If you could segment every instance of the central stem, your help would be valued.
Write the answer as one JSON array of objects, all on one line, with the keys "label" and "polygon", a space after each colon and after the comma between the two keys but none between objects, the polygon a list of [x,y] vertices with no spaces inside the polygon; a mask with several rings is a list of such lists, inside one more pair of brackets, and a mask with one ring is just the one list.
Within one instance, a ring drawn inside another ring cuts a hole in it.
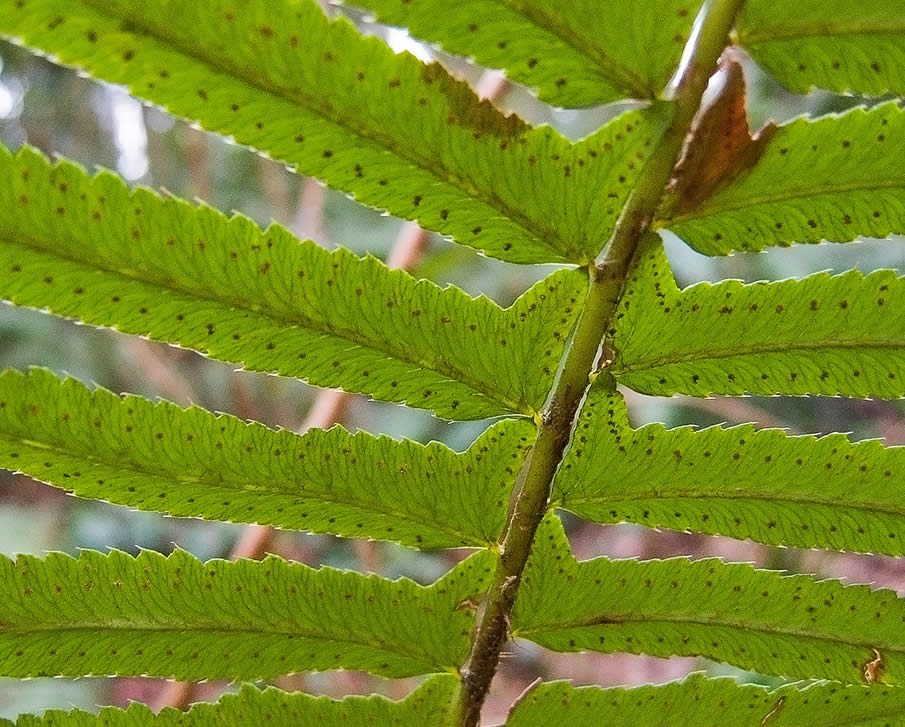
[{"label": "central stem", "polygon": [[652,222],[699,107],[708,82],[727,43],[732,26],[744,0],[710,0],[702,11],[698,28],[686,50],[687,62],[679,79],[667,90],[666,99],[671,119],[649,159],[605,249],[603,261],[590,268],[590,283],[585,303],[555,385],[542,416],[535,445],[520,474],[518,494],[500,544],[500,560],[483,609],[476,624],[470,654],[463,668],[458,716],[460,727],[477,727],[481,709],[498,664],[500,652],[508,636],[508,624],[535,532],[547,509],[551,483],[570,436],[576,411],[594,370],[598,350],[611,324],[612,315],[622,293],[634,254]]}]

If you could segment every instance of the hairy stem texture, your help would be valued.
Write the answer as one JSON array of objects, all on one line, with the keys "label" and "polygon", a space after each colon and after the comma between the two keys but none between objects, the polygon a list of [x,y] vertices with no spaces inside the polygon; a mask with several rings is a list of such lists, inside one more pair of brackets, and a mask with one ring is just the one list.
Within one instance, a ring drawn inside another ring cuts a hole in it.
[{"label": "hairy stem texture", "polygon": [[547,509],[551,482],[572,430],[576,411],[593,373],[599,347],[610,326],[611,317],[622,292],[635,251],[649,228],[677,161],[710,78],[727,43],[730,31],[744,0],[711,0],[702,11],[697,35],[693,35],[686,53],[687,61],[677,81],[667,91],[664,103],[670,104],[671,121],[659,141],[605,249],[602,261],[590,269],[591,281],[583,309],[561,367],[559,378],[545,406],[534,448],[519,477],[518,494],[500,544],[500,557],[494,580],[475,629],[469,658],[462,670],[462,686],[459,709],[460,727],[477,727],[481,710],[508,633],[508,623],[537,527]]}]

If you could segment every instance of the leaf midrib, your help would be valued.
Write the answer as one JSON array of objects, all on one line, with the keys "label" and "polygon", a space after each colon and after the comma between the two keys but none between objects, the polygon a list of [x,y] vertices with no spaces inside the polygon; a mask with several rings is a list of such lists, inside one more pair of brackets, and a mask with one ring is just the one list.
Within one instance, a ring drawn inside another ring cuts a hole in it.
[{"label": "leaf midrib", "polygon": [[[885,717],[896,717],[905,715],[905,707],[901,707],[892,709],[879,711],[875,713],[870,713],[866,715],[862,715],[840,718],[840,721],[833,720],[824,724],[823,727],[863,727],[872,720],[881,719]],[[809,721],[804,727],[813,727],[813,723]]]},{"label": "leaf midrib", "polygon": [[[685,213],[657,220],[655,228],[668,228],[686,221],[693,221],[721,214],[764,205],[776,204],[793,200],[814,198],[819,196],[843,194],[847,192],[872,191],[879,189],[905,189],[905,181],[899,178],[890,180],[866,180],[852,183],[819,185],[815,187],[797,188],[778,194],[753,195],[737,201],[731,201],[714,204],[707,202],[700,207]],[[763,185],[757,189],[764,189]],[[719,198],[719,191],[715,197]]]},{"label": "leaf midrib", "polygon": [[[121,472],[154,477],[169,481],[194,482],[201,486],[225,491],[262,492],[294,499],[299,496],[286,491],[269,489],[265,487],[245,484],[221,477],[215,482],[209,482],[203,477],[177,475],[164,469],[156,470],[143,464],[120,458],[113,460],[91,454],[87,454],[55,445],[24,438],[0,436],[0,440],[44,451],[50,451],[56,454],[102,465]],[[459,531],[446,525],[417,518],[410,513],[389,509],[380,502],[364,503],[339,497],[332,491],[320,491],[307,494],[307,499],[325,501],[329,503],[373,511],[385,516],[396,517],[418,526],[435,530],[465,541],[464,546],[487,547],[489,543],[479,540],[472,534]],[[28,473],[33,477],[41,481],[40,473]],[[223,484],[233,485],[223,488]]]},{"label": "leaf midrib", "polygon": [[436,666],[434,658],[430,655],[406,648],[403,644],[398,648],[389,649],[377,641],[360,638],[325,637],[322,633],[310,628],[295,630],[239,628],[231,628],[220,625],[197,625],[161,624],[147,623],[143,624],[131,623],[119,625],[112,619],[108,621],[101,620],[81,622],[77,625],[59,626],[52,624],[30,624],[26,627],[17,625],[11,626],[6,622],[0,628],[0,642],[5,635],[24,635],[50,633],[64,635],[68,633],[77,634],[83,633],[94,634],[98,632],[153,634],[166,635],[172,631],[174,637],[187,633],[219,634],[225,637],[246,637],[250,639],[263,635],[291,638],[302,638],[326,644],[335,643],[369,647],[380,653],[402,656],[432,666]]},{"label": "leaf midrib", "polygon": [[765,28],[758,28],[750,32],[739,32],[738,44],[748,47],[760,43],[766,43],[777,40],[808,39],[825,35],[828,42],[841,35],[888,35],[905,34],[905,13],[900,18],[901,24],[859,21],[848,23],[842,23],[831,20],[819,23],[784,26],[772,26]]},{"label": "leaf midrib", "polygon": [[422,171],[497,210],[523,230],[525,235],[535,243],[552,249],[551,251],[562,256],[565,261],[582,262],[586,257],[582,250],[560,236],[556,229],[528,216],[489,191],[480,189],[471,182],[415,152],[415,146],[396,142],[390,137],[356,123],[329,106],[304,93],[298,88],[290,90],[257,77],[247,69],[212,55],[208,56],[168,35],[165,30],[144,20],[137,20],[127,15],[117,15],[96,0],[79,0],[85,5],[102,15],[120,20],[126,19],[135,26],[132,32],[140,31],[185,56],[261,91],[291,103],[298,103],[327,121],[392,153]]},{"label": "leaf midrib", "polygon": [[[205,290],[194,290],[186,286],[182,286],[146,270],[147,277],[141,277],[140,271],[115,267],[105,260],[88,256],[81,258],[66,254],[34,238],[30,238],[15,230],[7,232],[0,225],[0,241],[13,246],[23,246],[47,255],[109,274],[140,282],[164,290],[213,303],[229,310],[240,310],[250,315],[274,322],[284,327],[307,329],[328,337],[339,339],[392,358],[399,362],[432,371],[464,385],[483,397],[503,406],[512,412],[533,416],[534,410],[527,402],[510,400],[489,388],[486,384],[469,375],[468,371],[460,370],[437,361],[427,361],[411,355],[412,348],[388,346],[384,349],[354,331],[329,325],[296,313],[296,319],[268,309],[266,314],[259,304],[237,298],[227,299],[219,298]],[[381,343],[389,343],[388,339],[382,339]]]},{"label": "leaf midrib", "polygon": [[614,86],[623,91],[628,91],[633,98],[642,99],[650,99],[654,96],[643,80],[629,68],[607,54],[605,48],[594,45],[559,20],[560,16],[556,14],[547,15],[538,11],[532,4],[517,0],[492,0],[497,3],[520,15],[538,28],[555,36],[599,69],[602,76]]},{"label": "leaf midrib", "polygon": [[905,654],[905,646],[892,646],[884,642],[868,642],[857,639],[848,640],[825,633],[804,632],[799,628],[784,627],[771,628],[766,624],[759,623],[753,618],[749,621],[728,619],[718,620],[717,616],[710,618],[695,616],[668,616],[657,615],[653,618],[645,618],[646,614],[635,612],[629,615],[619,614],[599,615],[569,622],[560,623],[513,631],[513,636],[518,637],[610,625],[622,625],[646,627],[651,625],[664,624],[672,626],[687,624],[708,627],[718,627],[735,629],[741,632],[757,632],[773,637],[823,641],[828,643],[871,650],[877,649],[896,654]]},{"label": "leaf midrib", "polygon": [[759,491],[739,492],[723,492],[712,494],[704,490],[685,492],[671,491],[666,488],[656,488],[649,491],[626,493],[621,495],[617,493],[606,493],[596,496],[568,497],[568,492],[551,503],[553,506],[566,508],[577,505],[617,504],[621,502],[672,500],[727,500],[731,501],[746,500],[773,504],[778,502],[805,505],[817,505],[854,510],[862,510],[870,514],[877,513],[905,516],[905,500],[899,509],[891,504],[878,505],[874,503],[852,502],[851,493],[839,493],[839,500],[833,500],[822,497],[823,492],[817,492],[812,495],[795,495],[782,491],[777,491],[776,496],[770,496],[770,493]]},{"label": "leaf midrib", "polygon": [[905,336],[902,340],[890,339],[842,339],[820,340],[803,343],[797,340],[794,344],[782,345],[772,342],[759,345],[749,345],[742,349],[706,349],[685,353],[638,359],[628,365],[624,365],[620,354],[610,371],[617,379],[620,375],[643,372],[662,367],[706,360],[721,360],[763,354],[809,354],[816,351],[835,350],[852,350],[866,353],[874,349],[881,351],[893,351],[905,349]]}]

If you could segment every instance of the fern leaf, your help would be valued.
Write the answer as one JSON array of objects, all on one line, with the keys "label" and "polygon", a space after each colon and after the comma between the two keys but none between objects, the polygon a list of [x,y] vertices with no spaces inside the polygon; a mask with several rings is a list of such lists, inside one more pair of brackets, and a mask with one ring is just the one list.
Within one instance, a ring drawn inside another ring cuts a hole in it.
[{"label": "fern leaf", "polygon": [[237,694],[226,694],[215,704],[197,703],[185,712],[167,707],[157,715],[141,703],[132,703],[127,709],[105,708],[97,715],[79,710],[68,712],[57,710],[48,711],[41,717],[25,715],[19,717],[14,727],[213,727],[217,726],[265,724],[275,727],[295,727],[301,724],[317,724],[326,727],[342,727],[346,725],[359,725],[421,727],[442,727],[451,723],[450,711],[458,689],[458,681],[453,675],[439,675],[429,679],[402,701],[392,701],[380,696],[351,696],[338,700],[301,693],[288,693],[272,688],[260,690],[245,684]]},{"label": "fern leaf", "polygon": [[564,0],[553,6],[539,0],[496,2],[492,0],[466,0],[453,6],[438,0],[407,1],[393,0],[351,0],[351,4],[373,10],[380,22],[408,27],[414,35],[439,43],[450,52],[472,57],[481,65],[505,69],[510,78],[537,89],[540,99],[557,106],[585,106],[635,98],[654,98],[662,90],[677,65],[694,20],[695,6],[683,0],[669,0],[650,13],[650,8],[631,0],[621,0],[604,5],[588,0]]},{"label": "fern leaf", "polygon": [[428,588],[405,579],[395,581],[327,569],[315,570],[271,556],[263,561],[199,561],[181,550],[167,557],[145,550],[136,559],[116,550],[107,555],[85,550],[77,559],[58,553],[40,559],[30,556],[0,557],[0,675],[16,677],[102,675],[148,675],[196,680],[210,678],[253,680],[306,670],[359,669],[394,677],[455,670],[467,653],[474,609],[461,605],[479,599],[488,585],[494,556],[486,551],[476,554]]},{"label": "fern leaf", "polygon": [[[187,4],[173,1],[101,0],[0,0],[0,34],[48,53],[103,80],[124,84],[136,95],[284,161],[365,203],[454,237],[458,241],[515,263],[592,260],[609,236],[620,209],[643,165],[634,156],[645,157],[663,121],[654,109],[627,114],[575,147],[548,127],[535,129],[479,100],[465,84],[455,80],[438,64],[425,66],[410,55],[396,55],[378,39],[361,37],[347,21],[328,22],[315,0],[254,0],[239,7],[231,0]],[[612,193],[612,205],[598,202]]]},{"label": "fern leaf", "polygon": [[860,107],[839,115],[813,120],[802,118],[778,128],[764,145],[760,158],[750,170],[735,177],[697,207],[660,222],[701,253],[721,256],[735,250],[758,251],[767,246],[826,241],[845,242],[863,236],[883,238],[891,234],[905,233],[905,112],[895,103],[886,103],[869,110]]},{"label": "fern leaf", "polygon": [[743,8],[737,24],[738,42],[770,73],[790,90],[804,94],[816,86],[835,91],[877,96],[890,92],[905,96],[905,15],[901,4],[884,0],[865,0],[856,4],[840,0],[804,0],[793,5],[779,5],[769,0],[750,0]]},{"label": "fern leaf", "polygon": [[697,396],[755,394],[811,394],[895,398],[905,395],[905,280],[888,270],[865,275],[855,270],[836,276],[823,272],[803,279],[745,285],[737,281],[696,285],[682,291],[676,286],[659,242],[651,242],[632,276],[631,283],[620,304],[611,344],[616,352],[611,371],[620,383],[641,392],[657,395],[683,393]]},{"label": "fern leaf", "polygon": [[632,688],[573,687],[563,681],[538,685],[513,711],[505,727],[534,727],[547,724],[564,724],[570,727],[595,727],[612,724],[628,724],[644,727],[667,725],[671,727],[695,727],[730,724],[734,727],[808,727],[832,725],[836,727],[892,727],[905,724],[905,689],[880,686],[843,685],[825,682],[790,685],[771,690],[757,685],[741,684],[730,678],[709,679],[700,674],[692,674],[684,680],[656,686],[648,685]]},{"label": "fern leaf", "polygon": [[597,385],[590,392],[578,421],[578,435],[570,445],[553,485],[553,504],[588,519],[604,523],[623,522],[741,538],[769,544],[895,555],[905,554],[905,509],[899,474],[905,470],[905,447],[885,448],[877,440],[853,444],[841,433],[821,438],[787,435],[778,429],[757,431],[750,425],[728,428],[713,427],[697,432],[688,427],[669,430],[658,424],[632,430],[622,396]]},{"label": "fern leaf", "polygon": [[672,655],[701,656],[759,672],[797,678],[826,678],[852,683],[872,678],[896,685],[905,681],[905,637],[901,627],[905,614],[905,602],[890,591],[874,591],[866,586],[845,586],[835,581],[817,581],[806,575],[787,576],[714,559],[646,561],[597,559],[580,563],[574,559],[558,518],[548,517],[539,531],[535,549],[526,568],[512,620],[513,636],[526,638],[553,650],[643,653],[663,657]]},{"label": "fern leaf", "polygon": [[19,305],[46,309],[56,314],[189,347],[215,358],[244,364],[245,368],[304,378],[317,385],[341,388],[425,408],[447,418],[476,419],[513,411],[531,414],[542,407],[586,286],[586,274],[578,270],[558,271],[537,285],[505,311],[486,298],[473,299],[454,288],[443,289],[399,271],[391,271],[374,258],[361,259],[342,249],[329,253],[311,242],[301,243],[277,225],[263,231],[239,215],[230,219],[208,207],[194,208],[178,199],[162,199],[145,189],[130,191],[118,177],[106,172],[91,178],[75,165],[63,162],[53,166],[29,148],[12,156],[0,146],[0,202],[6,211],[0,223],[0,296]]},{"label": "fern leaf", "polygon": [[420,548],[486,547],[495,543],[503,527],[511,486],[535,432],[531,422],[508,420],[491,427],[464,453],[458,454],[437,442],[425,445],[339,429],[309,431],[301,436],[197,408],[183,409],[163,401],[156,405],[135,395],[121,398],[101,388],[92,392],[74,380],[62,382],[45,370],[33,370],[27,377],[11,370],[0,375],[0,464],[81,496],[178,516],[263,524],[306,531],[391,540]]}]

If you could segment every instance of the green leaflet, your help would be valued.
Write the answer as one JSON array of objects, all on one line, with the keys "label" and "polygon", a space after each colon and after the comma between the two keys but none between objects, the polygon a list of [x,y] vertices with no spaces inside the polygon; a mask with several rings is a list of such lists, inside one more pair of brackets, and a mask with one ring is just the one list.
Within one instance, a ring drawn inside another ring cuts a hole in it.
[{"label": "green leaflet", "polygon": [[770,0],[750,0],[744,5],[737,24],[737,41],[769,72],[790,90],[804,93],[817,86],[838,92],[850,91],[864,95],[881,95],[889,91],[905,96],[905,10],[898,0],[864,0],[854,3],[843,0],[804,0],[794,3],[777,3]]},{"label": "green leaflet", "polygon": [[29,556],[0,560],[0,675],[15,677],[103,675],[145,675],[195,680],[210,678],[255,680],[300,671],[347,668],[396,677],[455,670],[467,653],[474,612],[462,604],[481,597],[489,582],[494,556],[486,551],[473,556],[428,588],[405,579],[394,581],[324,568],[316,570],[271,556],[263,561],[199,561],[179,549],[168,557],[145,550],[136,559],[116,550],[108,555],[86,550],[76,559],[55,552],[42,559]]},{"label": "green leaflet", "polygon": [[540,99],[557,106],[585,106],[633,98],[654,98],[661,92],[677,66],[698,6],[687,0],[669,0],[654,7],[632,0],[618,0],[602,5],[595,0],[561,0],[554,5],[540,0],[465,0],[452,5],[441,0],[346,0],[375,12],[379,22],[410,27],[412,34],[440,44],[450,52],[472,57],[480,64],[505,69],[509,78],[537,89]]},{"label": "green leaflet", "polygon": [[660,113],[649,110],[628,113],[576,146],[548,127],[535,129],[479,100],[465,84],[455,80],[438,64],[425,66],[410,55],[396,55],[378,39],[361,37],[347,21],[328,22],[314,0],[252,0],[238,5],[231,0],[196,2],[120,0],[0,0],[0,34],[41,50],[104,80],[127,85],[136,95],[284,161],[365,203],[450,235],[459,241],[511,262],[588,262],[603,246],[640,169],[661,125]]},{"label": "green leaflet", "polygon": [[866,586],[844,586],[836,581],[817,581],[805,575],[788,576],[712,559],[693,561],[682,559],[640,561],[599,559],[576,562],[557,517],[549,515],[539,530],[525,573],[512,619],[512,636],[529,639],[552,650],[643,653],[655,656],[696,655],[763,673],[798,678],[824,678],[857,683],[864,679],[866,665],[880,659],[872,674],[893,685],[905,681],[905,602],[890,591],[874,591]]},{"label": "green leaflet", "polygon": [[51,166],[44,157],[27,148],[13,156],[0,145],[0,296],[14,303],[192,348],[215,358],[243,364],[245,368],[303,378],[319,386],[336,387],[429,409],[446,418],[475,419],[511,412],[531,414],[542,407],[586,287],[585,271],[559,270],[504,310],[486,298],[473,299],[454,287],[444,289],[387,267],[374,258],[361,259],[342,249],[329,253],[312,242],[301,243],[276,224],[264,232],[243,216],[228,218],[207,206],[196,208],[178,199],[162,199],[143,187],[130,192],[121,179],[105,171],[92,178],[68,161]]},{"label": "green leaflet", "polygon": [[575,688],[564,682],[541,683],[516,707],[505,727],[533,727],[550,724],[563,724],[572,727],[598,727],[602,725],[632,725],[636,727],[713,727],[720,725],[735,727],[890,727],[905,726],[905,689],[879,686],[842,685],[828,682],[784,686],[773,690],[750,684],[742,685],[730,678],[709,679],[700,674],[693,674],[682,681],[656,686],[647,685],[629,689],[589,687]]},{"label": "green leaflet", "polygon": [[905,468],[905,447],[884,447],[877,440],[852,444],[844,434],[834,434],[822,438],[790,436],[778,429],[756,431],[751,425],[730,428],[712,427],[698,432],[689,427],[669,430],[658,424],[631,429],[622,395],[594,386],[582,408],[577,430],[553,484],[553,505],[598,522],[631,522],[643,525],[735,537],[769,544],[895,555],[905,555],[905,493],[899,484]]},{"label": "green leaflet", "polygon": [[814,120],[802,118],[778,128],[767,142],[762,155],[750,170],[740,174],[691,211],[661,221],[658,225],[668,228],[701,253],[720,256],[735,250],[757,251],[769,246],[823,241],[846,242],[862,236],[882,238],[895,233],[905,233],[905,111],[888,102],[869,110],[859,107],[842,114]]},{"label": "green leaflet", "polygon": [[391,540],[420,548],[485,547],[495,544],[504,525],[511,487],[535,433],[531,422],[510,420],[491,426],[466,452],[459,455],[437,441],[426,446],[360,432],[353,435],[339,427],[299,435],[197,408],[183,409],[166,402],[154,403],[136,396],[119,397],[101,388],[92,392],[73,379],[62,382],[47,371],[35,369],[27,377],[13,370],[0,374],[0,466],[23,473],[81,496],[179,516],[269,525],[316,532]]},{"label": "green leaflet", "polygon": [[656,395],[688,394],[693,396],[757,394],[811,394],[895,398],[905,395],[905,280],[889,270],[864,275],[856,270],[835,276],[823,272],[800,280],[746,284],[736,281],[695,285],[680,292],[658,241],[650,240],[619,306],[611,343],[616,353],[610,370],[620,383],[641,392]]},{"label": "green leaflet", "polygon": [[368,725],[372,727],[441,727],[450,724],[450,708],[454,703],[459,681],[452,675],[439,675],[429,679],[402,701],[393,701],[377,696],[366,697],[352,696],[337,700],[300,693],[288,693],[272,688],[261,691],[249,685],[243,686],[238,694],[226,694],[215,704],[196,703],[187,712],[166,708],[156,716],[144,704],[132,703],[127,709],[105,708],[97,716],[80,710],[69,712],[55,710],[47,712],[41,717],[25,715],[18,717],[15,727],[240,727],[265,723],[273,727],[294,727],[317,724],[323,727],[344,727],[348,725]]}]

